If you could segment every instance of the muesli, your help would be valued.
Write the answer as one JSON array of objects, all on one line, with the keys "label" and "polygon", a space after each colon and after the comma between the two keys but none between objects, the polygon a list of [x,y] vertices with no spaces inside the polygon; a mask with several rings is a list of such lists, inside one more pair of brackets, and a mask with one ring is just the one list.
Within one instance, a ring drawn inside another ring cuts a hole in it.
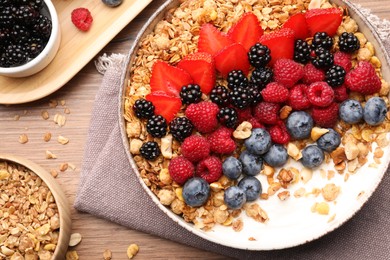
[{"label": "muesli", "polygon": [[[348,10],[325,1],[294,0],[228,1],[193,0],[182,2],[179,7],[171,10],[142,41],[130,70],[131,75],[126,93],[125,108],[126,128],[132,154],[143,180],[163,204],[187,221],[204,230],[209,230],[217,223],[240,231],[245,223],[239,217],[242,212],[259,222],[269,221],[268,213],[261,207],[262,201],[276,195],[280,201],[321,195],[324,201],[313,204],[311,210],[316,213],[329,216],[330,208],[342,191],[341,187],[331,182],[335,175],[344,175],[344,182],[370,159],[370,167],[377,167],[381,162],[385,147],[389,145],[388,134],[390,127],[388,109],[389,84],[382,78],[380,60],[375,55],[374,47],[359,30],[357,23],[348,15]],[[322,175],[324,186],[310,190],[302,188],[291,190],[295,183],[308,184],[314,175]]]}]

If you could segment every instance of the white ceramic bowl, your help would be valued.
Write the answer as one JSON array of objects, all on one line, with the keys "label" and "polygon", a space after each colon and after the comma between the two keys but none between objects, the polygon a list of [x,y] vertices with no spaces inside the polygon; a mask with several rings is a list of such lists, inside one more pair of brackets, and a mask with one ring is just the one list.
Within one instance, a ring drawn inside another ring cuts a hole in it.
[{"label": "white ceramic bowl", "polygon": [[61,39],[61,35],[59,21],[57,13],[55,8],[51,0],[44,0],[43,12],[49,15],[52,22],[52,30],[51,35],[47,44],[40,54],[36,57],[27,63],[20,66],[6,68],[0,67],[0,75],[11,77],[24,77],[32,75],[42,70],[52,61],[56,54],[59,48]]}]

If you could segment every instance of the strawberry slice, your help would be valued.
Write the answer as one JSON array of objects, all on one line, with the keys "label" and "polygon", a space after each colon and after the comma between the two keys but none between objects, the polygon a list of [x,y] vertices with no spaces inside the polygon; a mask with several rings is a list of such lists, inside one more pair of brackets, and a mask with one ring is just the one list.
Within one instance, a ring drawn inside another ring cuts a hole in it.
[{"label": "strawberry slice", "polygon": [[293,59],[294,49],[294,31],[289,28],[283,28],[279,30],[271,32],[272,33],[264,34],[260,39],[260,43],[267,46],[271,52],[271,60],[269,64],[271,66],[279,59],[284,58],[289,59]]},{"label": "strawberry slice", "polygon": [[326,8],[322,9],[320,8],[308,10],[305,15],[310,35],[313,36],[317,32],[325,32],[331,37],[335,35],[342,21],[342,12],[339,8],[333,7],[335,8]]},{"label": "strawberry slice", "polygon": [[154,65],[153,65],[151,78],[150,80],[151,92],[162,91],[167,94],[179,97],[179,94],[183,86],[193,83],[191,76],[187,72],[182,69],[172,66],[165,62],[161,61],[156,61]]},{"label": "strawberry slice", "polygon": [[167,95],[167,94],[161,91],[156,91],[158,92],[153,92],[149,94],[145,97],[148,101],[152,102],[155,108],[155,114],[163,116],[167,121],[168,123],[172,120],[173,120],[175,116],[179,111],[181,107],[182,103],[180,98]]},{"label": "strawberry slice", "polygon": [[189,73],[195,84],[199,85],[203,93],[209,94],[211,90],[215,84],[216,76],[215,65],[214,60],[211,54],[204,52],[199,52],[191,54],[186,56],[178,63],[177,67],[182,69]]},{"label": "strawberry slice", "polygon": [[226,77],[230,71],[235,70],[241,70],[244,74],[248,74],[250,67],[250,65],[245,48],[240,44],[234,43],[226,47],[218,53],[215,57],[215,62],[216,68],[222,75],[222,76]]},{"label": "strawberry slice", "polygon": [[214,56],[215,55],[221,50],[227,46],[233,43],[233,40],[229,38],[226,34],[218,30],[214,25],[208,23],[203,25],[202,26],[200,30],[198,45],[198,51],[201,52],[206,52]]},{"label": "strawberry slice", "polygon": [[259,38],[263,35],[264,32],[256,15],[250,12],[245,14],[240,18],[238,22],[231,27],[228,32],[228,36],[236,42],[242,44],[247,52],[248,52],[251,47],[257,43]]},{"label": "strawberry slice", "polygon": [[306,39],[309,35],[308,27],[306,21],[305,15],[303,13],[299,13],[292,16],[283,24],[283,28],[289,28],[293,30],[295,34],[295,39]]}]

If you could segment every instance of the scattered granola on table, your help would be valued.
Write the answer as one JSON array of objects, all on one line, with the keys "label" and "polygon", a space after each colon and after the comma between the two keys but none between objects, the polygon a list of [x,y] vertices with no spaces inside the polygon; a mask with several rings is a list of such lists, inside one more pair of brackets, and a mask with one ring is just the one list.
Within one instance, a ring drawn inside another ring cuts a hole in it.
[{"label": "scattered granola on table", "polygon": [[58,209],[53,196],[46,184],[34,173],[22,166],[0,160],[0,218],[1,222],[0,229],[0,259],[51,259],[57,245],[59,234],[60,222]]},{"label": "scattered granola on table", "polygon": [[[230,227],[237,231],[242,230],[244,223],[240,217],[243,212],[252,219],[262,223],[273,220],[262,206],[262,202],[277,194],[279,204],[299,199],[317,198],[310,211],[323,215],[333,214],[329,222],[335,219],[332,208],[343,191],[341,187],[331,181],[341,174],[345,181],[374,156],[371,167],[380,164],[384,148],[389,144],[388,134],[390,127],[388,107],[389,84],[382,77],[381,62],[375,54],[373,44],[360,32],[357,24],[348,14],[348,10],[325,1],[294,0],[276,1],[224,1],[194,0],[182,2],[179,7],[171,10],[141,42],[130,70],[131,75],[126,93],[125,110],[126,127],[131,153],[144,182],[159,199],[161,203],[200,229],[209,230],[217,224]],[[324,180],[321,186],[304,189],[318,175]]]}]

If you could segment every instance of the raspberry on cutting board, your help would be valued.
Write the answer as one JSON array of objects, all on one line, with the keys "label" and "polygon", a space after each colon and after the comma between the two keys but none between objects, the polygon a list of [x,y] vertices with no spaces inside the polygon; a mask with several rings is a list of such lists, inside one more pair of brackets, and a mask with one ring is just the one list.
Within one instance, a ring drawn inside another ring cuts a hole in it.
[{"label": "raspberry on cutting board", "polygon": [[84,31],[88,31],[90,28],[92,24],[93,20],[93,18],[90,12],[87,8],[80,7],[73,10],[71,14],[71,20],[72,22],[79,30]]}]

